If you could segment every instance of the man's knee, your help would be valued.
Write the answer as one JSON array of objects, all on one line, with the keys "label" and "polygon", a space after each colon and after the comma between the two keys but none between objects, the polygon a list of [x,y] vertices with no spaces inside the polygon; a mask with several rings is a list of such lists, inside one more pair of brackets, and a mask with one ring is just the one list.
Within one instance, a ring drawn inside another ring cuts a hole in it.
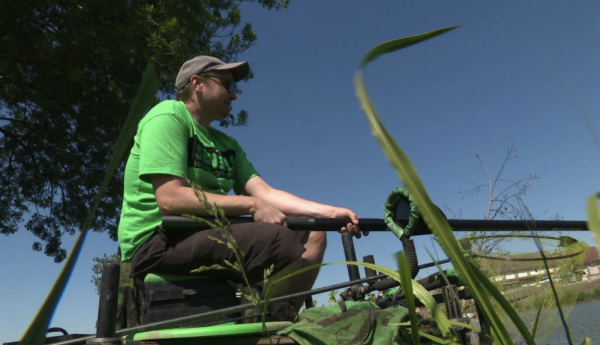
[{"label": "man's knee", "polygon": [[324,251],[327,245],[327,241],[326,232],[324,231],[311,231],[307,242],[305,246],[307,249],[311,249],[320,251]]}]

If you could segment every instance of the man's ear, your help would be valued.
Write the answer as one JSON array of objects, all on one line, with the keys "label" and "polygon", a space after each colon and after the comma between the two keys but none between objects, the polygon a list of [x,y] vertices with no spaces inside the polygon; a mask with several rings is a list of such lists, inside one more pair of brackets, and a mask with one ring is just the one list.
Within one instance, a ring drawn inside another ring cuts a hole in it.
[{"label": "man's ear", "polygon": [[200,90],[197,88],[201,87],[202,83],[202,81],[200,77],[196,75],[195,75],[191,77],[191,82],[196,90]]}]

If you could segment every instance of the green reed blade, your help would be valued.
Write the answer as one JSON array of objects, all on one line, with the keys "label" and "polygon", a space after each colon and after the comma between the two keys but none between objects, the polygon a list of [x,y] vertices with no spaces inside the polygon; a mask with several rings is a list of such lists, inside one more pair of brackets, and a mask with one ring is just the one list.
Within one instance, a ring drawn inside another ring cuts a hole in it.
[{"label": "green reed blade", "polygon": [[149,63],[144,73],[140,87],[131,108],[124,126],[119,137],[101,185],[99,189],[84,225],[60,273],[45,300],[19,342],[23,344],[40,344],[44,343],[45,336],[47,327],[67,283],[83,244],[87,231],[91,226],[101,199],[108,184],[118,166],[131,138],[135,132],[138,123],[152,102],[158,89],[158,77],[153,63]]},{"label": "green reed blade", "polygon": [[413,294],[412,287],[412,283],[411,272],[408,260],[405,255],[400,251],[397,255],[397,259],[399,271],[399,276],[404,294],[407,301],[411,329],[413,344],[419,344],[420,340],[418,322],[416,315],[416,307]]},{"label": "green reed blade", "polygon": [[452,26],[417,35],[404,37],[399,39],[396,39],[381,43],[369,50],[362,58],[359,65],[359,69],[364,69],[366,65],[381,56],[413,45],[424,41],[459,27],[460,26]]},{"label": "green reed blade", "polygon": [[475,332],[479,332],[480,330],[475,326],[474,325],[462,322],[455,321],[449,320],[450,324],[453,326],[455,326],[469,329]]},{"label": "green reed blade", "polygon": [[540,322],[540,319],[543,308],[543,304],[542,306],[541,304],[536,313],[536,316],[534,320],[533,327],[531,334],[532,338],[536,339],[535,338],[537,331],[538,326]]},{"label": "green reed blade", "polygon": [[437,327],[446,339],[452,337],[451,344],[457,341],[450,322],[431,294],[420,284],[412,279],[410,273],[410,267],[407,259],[403,253],[397,253],[400,281],[402,289],[408,304],[409,315],[411,324],[413,343],[419,343],[419,335],[424,335],[418,331],[418,322],[416,317],[414,297],[416,296],[418,300],[422,302],[431,313]]},{"label": "green reed blade", "polygon": [[597,247],[600,247],[600,215],[598,209],[597,200],[600,199],[600,192],[588,197],[587,204],[588,223],[588,227],[594,238]]},{"label": "green reed blade", "polygon": [[389,53],[434,37],[455,28],[449,27],[422,34],[390,41],[381,44],[371,49],[363,58],[355,74],[356,92],[370,124],[372,132],[381,145],[386,156],[396,171],[400,179],[411,194],[426,223],[450,259],[473,293],[483,312],[489,318],[493,334],[501,344],[512,344],[509,333],[496,313],[484,289],[476,279],[474,274],[463,255],[459,245],[446,220],[431,201],[412,163],[387,130],[380,120],[371,101],[366,92],[364,85],[362,71],[368,62],[372,61],[382,54]]},{"label": "green reed blade", "polygon": [[[428,333],[427,333],[424,332],[420,335],[432,341],[434,343],[427,343],[430,344],[438,344],[442,345],[445,344],[449,344],[450,342],[446,340],[439,337],[434,336]],[[419,344],[421,343],[417,343],[415,344]]]},{"label": "green reed blade", "polygon": [[[439,263],[438,262],[433,256],[429,250],[429,249],[425,248],[432,262],[434,263],[436,268],[437,268],[440,275],[444,281],[447,286],[448,286],[452,285],[449,280],[446,273]],[[452,294],[454,298],[458,301],[460,300],[458,293],[455,290],[451,290]]]}]

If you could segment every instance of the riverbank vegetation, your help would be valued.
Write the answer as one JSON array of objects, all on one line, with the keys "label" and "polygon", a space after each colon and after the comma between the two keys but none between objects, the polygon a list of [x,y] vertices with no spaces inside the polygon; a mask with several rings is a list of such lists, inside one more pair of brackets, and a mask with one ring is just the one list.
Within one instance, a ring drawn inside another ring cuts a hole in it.
[{"label": "riverbank vegetation", "polygon": [[578,293],[576,302],[585,302],[597,300],[600,300],[600,280],[595,280],[593,281],[589,281],[582,285]]}]

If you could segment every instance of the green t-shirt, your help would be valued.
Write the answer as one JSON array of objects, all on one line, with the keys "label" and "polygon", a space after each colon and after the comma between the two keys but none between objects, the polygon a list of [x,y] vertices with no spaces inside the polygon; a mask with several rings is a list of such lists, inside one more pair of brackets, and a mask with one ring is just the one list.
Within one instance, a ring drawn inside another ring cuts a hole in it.
[{"label": "green t-shirt", "polygon": [[243,194],[246,182],[258,174],[246,157],[245,153],[236,140],[213,128],[206,129],[197,123],[188,111],[184,103],[178,101],[168,100],[156,105],[139,123],[133,146],[126,165],[124,180],[124,199],[118,231],[118,238],[123,261],[130,260],[139,246],[153,234],[154,229],[162,223],[162,217],[157,204],[151,180],[151,174],[168,174],[188,179],[207,192],[219,194],[226,194],[233,188],[236,194]]}]

